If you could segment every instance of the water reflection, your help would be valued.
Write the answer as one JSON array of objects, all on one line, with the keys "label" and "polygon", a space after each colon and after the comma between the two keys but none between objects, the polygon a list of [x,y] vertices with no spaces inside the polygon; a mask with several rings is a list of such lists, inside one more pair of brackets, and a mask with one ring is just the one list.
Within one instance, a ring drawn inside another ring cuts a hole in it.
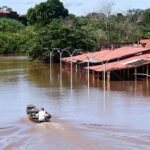
[{"label": "water reflection", "polygon": [[149,128],[150,120],[149,116],[150,108],[150,100],[149,98],[150,94],[149,90],[150,86],[150,80],[140,81],[114,81],[106,84],[104,92],[104,87],[103,82],[95,79],[90,79],[89,86],[89,95],[88,92],[88,81],[87,76],[80,70],[73,69],[72,84],[72,93],[70,86],[70,68],[63,66],[61,72],[59,64],[55,64],[51,66],[51,73],[49,68],[49,64],[43,64],[39,62],[32,62],[23,57],[0,57],[0,94],[1,98],[0,103],[0,112],[3,116],[0,122],[7,122],[7,118],[11,115],[9,121],[13,121],[19,117],[25,115],[25,108],[27,104],[32,103],[36,105],[45,107],[46,109],[54,115],[63,118],[71,120],[75,120],[84,123],[96,123],[127,126],[135,127],[140,128]]}]

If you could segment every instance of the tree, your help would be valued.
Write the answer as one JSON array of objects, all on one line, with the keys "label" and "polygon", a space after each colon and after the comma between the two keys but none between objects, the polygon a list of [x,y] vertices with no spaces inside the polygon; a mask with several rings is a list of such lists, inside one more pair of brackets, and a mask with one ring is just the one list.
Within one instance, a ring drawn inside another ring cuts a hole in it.
[{"label": "tree", "polygon": [[4,7],[0,7],[0,10],[3,10],[7,11],[12,12],[12,8],[6,7],[8,6],[2,6]]},{"label": "tree", "polygon": [[150,24],[150,9],[146,9],[143,14],[143,21],[144,25],[146,25]]},{"label": "tree", "polygon": [[35,8],[30,8],[27,13],[27,17],[29,24],[33,24],[37,23],[43,25],[49,24],[55,17],[55,19],[58,18],[56,19],[63,18],[64,18],[68,16],[68,10],[64,8],[63,3],[62,3],[58,0],[47,0],[47,2],[40,3],[40,4],[35,6]]},{"label": "tree", "polygon": [[107,43],[111,43],[112,41],[111,35],[112,31],[112,20],[111,18],[113,14],[113,8],[114,4],[111,0],[110,2],[106,1],[106,3],[105,1],[101,7],[100,7],[98,11],[99,17],[101,17],[101,20],[102,18],[104,24],[103,29],[106,33],[107,39]]},{"label": "tree", "polygon": [[19,17],[19,21],[26,26],[27,26],[27,19],[26,15],[20,15]]},{"label": "tree", "polygon": [[24,25],[20,22],[16,20],[4,18],[1,18],[0,21],[0,53],[5,54],[9,54],[18,52],[19,54],[20,52],[19,45],[18,43],[20,39],[21,41],[21,35],[17,34],[18,31],[24,28]]},{"label": "tree", "polygon": [[20,29],[25,27],[24,26],[21,22],[20,22],[16,20],[12,19],[2,18],[0,18],[0,32],[9,32],[7,31],[11,32],[15,32]]},{"label": "tree", "polygon": [[150,9],[146,9],[143,14],[143,24],[142,29],[143,35],[142,36],[146,38],[150,38]]},{"label": "tree", "polygon": [[143,18],[143,10],[139,9],[131,9],[133,10],[128,10],[127,13],[126,17],[128,17],[130,22],[137,24],[142,24]]}]

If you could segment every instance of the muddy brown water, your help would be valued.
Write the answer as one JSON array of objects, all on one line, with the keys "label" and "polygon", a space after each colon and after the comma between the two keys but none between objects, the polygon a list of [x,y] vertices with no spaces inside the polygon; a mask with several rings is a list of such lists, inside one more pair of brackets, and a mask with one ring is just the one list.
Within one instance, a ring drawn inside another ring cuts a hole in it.
[{"label": "muddy brown water", "polygon": [[[88,89],[87,76],[79,70],[77,71],[73,70],[72,83],[71,82],[70,70],[63,66],[61,72],[58,64],[51,65],[51,73],[50,70],[50,65],[41,63],[29,61],[26,57],[18,57],[0,57],[0,126],[0,149],[5,150],[31,150],[35,149],[40,150],[107,150],[139,150],[141,149],[150,150],[150,80],[132,81],[114,81],[107,84],[105,90],[104,89],[102,81],[90,79],[90,86]],[[29,104],[33,104],[39,107],[43,107],[53,115],[51,122],[38,124],[31,122],[26,115],[26,106]]]}]

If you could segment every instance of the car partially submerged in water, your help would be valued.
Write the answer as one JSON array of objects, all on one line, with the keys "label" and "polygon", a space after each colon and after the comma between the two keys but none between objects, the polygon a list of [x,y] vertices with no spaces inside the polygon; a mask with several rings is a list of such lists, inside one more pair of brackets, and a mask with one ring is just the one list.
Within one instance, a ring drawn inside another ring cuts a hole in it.
[{"label": "car partially submerged in water", "polygon": [[[26,112],[30,120],[31,120],[38,123],[39,121],[38,116],[38,112],[39,114],[40,109],[33,105],[27,105]],[[46,114],[44,122],[49,122],[51,117],[52,117],[51,114],[46,112]]]}]

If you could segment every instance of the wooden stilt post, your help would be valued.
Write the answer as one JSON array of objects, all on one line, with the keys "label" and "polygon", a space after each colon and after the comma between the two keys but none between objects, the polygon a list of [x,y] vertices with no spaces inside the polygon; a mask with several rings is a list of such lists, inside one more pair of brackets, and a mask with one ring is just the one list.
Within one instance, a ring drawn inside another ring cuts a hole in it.
[{"label": "wooden stilt post", "polygon": [[76,74],[78,70],[78,67],[77,62],[75,65],[76,69]]},{"label": "wooden stilt post", "polygon": [[103,72],[103,80],[106,80],[107,75],[106,77],[106,74],[108,73],[104,72],[106,73]]},{"label": "wooden stilt post", "polygon": [[144,70],[145,70],[144,66],[142,66],[142,72],[144,75]]},{"label": "wooden stilt post", "polygon": [[110,81],[110,72],[111,74],[110,70],[108,73],[107,71],[107,81],[111,82]]},{"label": "wooden stilt post", "polygon": [[137,80],[133,81],[135,82],[134,89],[135,96],[136,96],[137,88]]},{"label": "wooden stilt post", "polygon": [[102,72],[98,75],[100,75],[101,80],[103,80],[103,72]]},{"label": "wooden stilt post", "polygon": [[124,81],[125,77],[125,72],[123,68],[121,75],[121,76]]},{"label": "wooden stilt post", "polygon": [[94,81],[95,78],[94,73],[95,71],[93,69],[92,74],[92,80]]},{"label": "wooden stilt post", "polygon": [[128,80],[130,77],[130,69],[128,69],[127,76]]},{"label": "wooden stilt post", "polygon": [[[147,85],[147,89],[149,89],[149,80],[147,75],[146,83]],[[149,71],[149,63],[147,66],[148,70],[147,71],[148,75],[149,75],[148,69]]]},{"label": "wooden stilt post", "polygon": [[92,69],[91,73],[92,81],[93,79],[93,73],[94,71]]},{"label": "wooden stilt post", "polygon": [[107,89],[110,90],[110,78],[111,72],[109,72],[111,71],[107,72]]},{"label": "wooden stilt post", "polygon": [[123,79],[125,79],[125,70],[123,68],[122,73],[121,75]]},{"label": "wooden stilt post", "polygon": [[146,75],[147,73],[147,78],[148,80],[149,70],[149,64],[147,64],[147,68]]},{"label": "wooden stilt post", "polygon": [[100,73],[102,74],[101,77],[102,80],[104,80],[104,72]]},{"label": "wooden stilt post", "polygon": [[100,72],[95,72],[95,81],[98,82],[99,82],[100,78]]},{"label": "wooden stilt post", "polygon": [[103,72],[99,72],[99,79],[103,80]]},{"label": "wooden stilt post", "polygon": [[135,80],[137,80],[137,68],[135,66]]}]

